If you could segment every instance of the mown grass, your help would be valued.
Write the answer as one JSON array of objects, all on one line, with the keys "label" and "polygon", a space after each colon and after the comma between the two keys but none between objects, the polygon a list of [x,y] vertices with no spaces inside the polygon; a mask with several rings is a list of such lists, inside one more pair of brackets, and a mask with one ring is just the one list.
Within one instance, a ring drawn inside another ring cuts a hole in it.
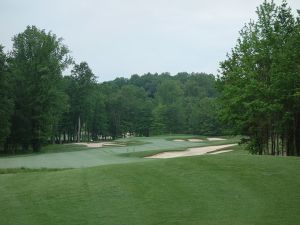
[{"label": "mown grass", "polygon": [[[141,158],[154,155],[162,152],[175,151],[183,151],[187,150],[188,146],[182,145],[184,146],[177,147],[177,146],[169,148],[151,150],[137,151],[133,151],[119,154],[120,156],[125,157],[130,157]],[[239,136],[231,137],[228,136],[226,140],[214,141],[194,142],[195,146],[192,147],[197,147],[198,144],[201,147],[209,146],[213,145],[215,146],[220,145],[224,145],[229,144],[238,143],[240,137]],[[182,137],[179,139],[187,140],[193,138],[201,138],[198,136],[193,136],[193,137],[185,135],[185,136],[182,135],[178,137]],[[229,149],[239,150],[243,150],[242,152],[247,153],[244,150],[244,146],[240,147],[230,147]],[[165,138],[165,135],[164,137],[165,139],[174,142],[172,141],[178,138],[170,137]],[[191,142],[186,141],[185,143],[191,143]],[[179,143],[184,144],[183,141]],[[227,149],[229,148],[223,148],[225,149],[223,150]]]},{"label": "mown grass", "polygon": [[114,144],[115,143],[120,145],[129,146],[136,146],[148,144],[151,142],[142,141],[136,138],[132,139],[128,139],[130,140],[123,139],[119,139],[115,140]]},{"label": "mown grass", "polygon": [[[89,148],[83,144],[80,144],[68,143],[66,144],[50,144],[43,146],[39,152],[35,153],[31,151],[25,152],[26,153],[18,152],[15,154],[0,154],[0,157],[4,157],[27,156],[48,153],[58,153],[67,152],[82,151],[90,149],[91,148]],[[150,142],[141,141],[137,139],[136,140],[128,139],[117,139],[119,140],[111,141],[106,141],[108,142],[112,142],[116,144],[117,145],[112,147],[134,146],[143,145],[148,143]],[[103,146],[103,148],[109,148],[112,146],[106,145],[108,146]]]},{"label": "mown grass", "polygon": [[256,156],[244,154],[240,148],[240,153],[230,153],[170,159],[152,160],[135,163],[109,165],[87,168],[49,172],[45,171],[30,173],[0,174],[0,224],[10,225],[14,224],[27,225],[37,224],[42,225],[54,224],[83,225],[101,224],[108,225],[150,225],[154,224],[187,225],[292,225],[300,223],[300,159],[292,157],[282,157]]},{"label": "mown grass", "polygon": [[88,148],[84,145],[77,144],[73,144],[69,143],[71,144],[53,144],[47,145],[43,147],[42,148],[40,152],[41,153],[52,153],[65,152],[69,152],[78,151],[87,150]]},{"label": "mown grass", "polygon": [[196,147],[212,145],[217,145],[235,143],[239,142],[239,137],[231,137],[227,140],[217,141],[189,142],[190,141],[178,142],[167,140],[170,138],[179,137],[186,138],[193,137],[190,135],[164,135],[166,136],[144,137],[133,137],[124,139],[120,139],[115,142],[120,143],[128,143],[123,146],[109,146],[102,148],[89,148],[85,146],[73,144],[57,145],[51,145],[45,148],[42,153],[38,154],[21,155],[6,157],[0,157],[0,168],[18,168],[22,167],[27,168],[74,168],[89,167],[101,165],[136,162],[146,160],[142,158],[145,156],[164,151],[183,150],[192,147]]}]

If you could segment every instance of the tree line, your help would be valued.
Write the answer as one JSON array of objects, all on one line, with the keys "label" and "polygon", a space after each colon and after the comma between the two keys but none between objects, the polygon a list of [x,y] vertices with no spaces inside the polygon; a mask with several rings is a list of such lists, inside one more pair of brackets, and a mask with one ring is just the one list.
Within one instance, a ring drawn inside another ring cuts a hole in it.
[{"label": "tree line", "polygon": [[[133,75],[129,78],[118,78],[112,81],[100,83],[86,62],[76,64],[70,56],[68,47],[54,34],[33,26],[28,26],[25,31],[13,37],[13,47],[10,52],[4,53],[2,45],[0,49],[0,117],[1,121],[0,138],[0,151],[7,153],[26,152],[31,151],[38,152],[43,144],[88,141],[95,141],[103,139],[123,137],[127,135],[145,136],[169,133],[185,133],[214,135],[221,133],[221,127],[217,116],[218,106],[216,99],[218,93],[215,87],[215,78],[212,74],[198,73],[182,73],[172,76],[168,73],[156,74]],[[67,76],[62,75],[63,70],[68,66],[72,66],[71,74]]]},{"label": "tree line", "polygon": [[236,45],[228,56],[226,60],[221,63],[221,75],[218,82],[219,89],[221,93],[221,112],[222,120],[229,124],[237,133],[247,135],[251,138],[248,147],[252,153],[260,154],[283,155],[296,155],[300,156],[300,16],[300,10],[296,16],[284,0],[281,5],[277,5],[272,1],[264,1],[264,3],[258,7],[256,12],[258,17],[257,21],[252,21],[243,28],[240,33],[240,37]]},{"label": "tree line", "polygon": [[[118,78],[112,81],[99,83],[86,61],[76,64],[69,54],[69,50],[55,34],[41,30],[34,26],[28,26],[25,31],[13,37],[13,49],[5,54],[1,45],[0,50],[0,152],[12,153],[32,151],[37,152],[43,144],[87,141],[123,137],[127,135],[144,136],[172,133],[183,133],[207,135],[230,134],[238,134],[247,136],[248,150],[254,154],[289,155],[300,156],[300,12],[295,16],[284,0],[280,6],[271,1],[265,1],[256,9],[258,19],[245,25],[235,46],[220,65],[220,73],[217,79],[211,74],[199,73],[179,73],[173,76],[168,73],[156,74],[133,75],[129,78]],[[62,77],[62,71],[68,66],[72,66],[71,75]]]}]

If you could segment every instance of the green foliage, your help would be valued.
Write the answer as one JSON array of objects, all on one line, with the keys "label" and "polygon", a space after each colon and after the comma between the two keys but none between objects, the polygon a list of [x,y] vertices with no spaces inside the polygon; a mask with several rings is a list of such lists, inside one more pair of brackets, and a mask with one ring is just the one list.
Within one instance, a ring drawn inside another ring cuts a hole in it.
[{"label": "green foliage", "polygon": [[108,103],[110,115],[110,125],[112,133],[114,138],[117,137],[123,136],[127,133],[145,136],[149,136],[149,131],[151,112],[151,101],[147,97],[145,90],[142,88],[137,87],[133,85],[123,85],[120,89],[115,91],[115,93],[111,94],[111,101]]},{"label": "green foliage", "polygon": [[252,152],[262,154],[277,154],[300,155],[300,142],[299,138],[300,132],[300,110],[299,99],[297,95],[300,85],[300,69],[299,65],[300,51],[300,28],[299,17],[294,17],[290,9],[285,2],[278,6],[273,2],[265,2],[257,8],[257,12],[258,18],[256,22],[252,21],[243,28],[240,33],[240,37],[237,44],[225,61],[221,63],[221,70],[222,76],[219,81],[219,87],[222,94],[222,119],[232,125],[237,133],[248,135],[251,137],[252,141],[250,148]]},{"label": "green foliage", "polygon": [[95,89],[93,99],[94,97],[94,105],[89,122],[88,126],[91,132],[92,140],[98,140],[100,135],[104,136],[108,136],[109,135],[108,130],[108,116],[106,112],[105,104],[105,100],[103,96],[102,97],[102,93],[96,90]]},{"label": "green foliage", "polygon": [[95,82],[95,76],[91,70],[86,62],[81,62],[79,65],[75,64],[73,69],[71,73],[72,85],[70,86],[71,90],[70,97],[71,105],[71,109],[73,114],[77,121],[77,140],[79,143],[82,139],[82,126],[86,130],[90,128],[88,125],[92,126],[91,125],[92,118],[91,117],[95,108],[94,103],[92,95]]},{"label": "green foliage", "polygon": [[[74,65],[70,75],[62,77],[62,72],[72,61],[68,54],[69,50],[55,34],[41,30],[33,26],[28,26],[25,31],[17,35],[13,39],[14,44],[8,61],[5,55],[1,53],[1,76],[0,93],[2,97],[0,103],[7,106],[0,110],[1,118],[0,145],[9,153],[22,153],[30,151],[39,151],[43,144],[75,142],[116,138],[128,135],[141,136],[148,136],[152,134],[179,133],[211,134],[221,134],[222,129],[216,128],[218,124],[218,116],[213,110],[217,109],[215,99],[217,95],[214,75],[202,73],[182,73],[172,76],[168,73],[157,74],[132,75],[131,79],[123,78],[118,78],[110,82],[98,83],[88,63],[82,62]],[[206,97],[211,100],[205,101]]]},{"label": "green foliage", "polygon": [[183,96],[183,92],[179,82],[178,81],[170,80],[163,80],[163,82],[159,85],[156,93],[156,97],[159,103],[166,105],[171,105],[181,100],[179,99]]},{"label": "green foliage", "polygon": [[11,125],[10,117],[12,113],[13,107],[13,100],[12,98],[13,96],[12,92],[11,83],[9,79],[10,78],[8,72],[7,64],[7,60],[6,56],[3,51],[3,48],[0,44],[0,152],[2,150],[7,137],[8,137],[10,133]]},{"label": "green foliage", "polygon": [[25,31],[17,35],[13,39],[13,49],[11,55],[11,72],[14,76],[15,110],[12,120],[12,127],[10,137],[8,141],[11,146],[19,144],[26,150],[31,145],[33,151],[38,151],[43,143],[45,143],[51,134],[54,126],[62,112],[65,110],[65,94],[58,88],[62,78],[61,72],[70,62],[68,55],[68,48],[62,44],[62,40],[58,38],[52,32],[47,33],[43,30],[40,30],[34,26],[28,26]]},{"label": "green foliage", "polygon": [[196,102],[196,106],[192,108],[191,116],[189,118],[188,124],[191,131],[191,133],[209,135],[213,135],[220,134],[221,132],[221,128],[222,126],[219,121],[217,112],[219,111],[219,107],[217,103],[216,99],[210,98],[202,98],[197,104]]},{"label": "green foliage", "polygon": [[164,118],[167,116],[166,113],[166,106],[159,104],[153,111],[153,120],[151,129],[152,134],[156,134],[157,135],[167,133],[167,128],[165,124]]}]

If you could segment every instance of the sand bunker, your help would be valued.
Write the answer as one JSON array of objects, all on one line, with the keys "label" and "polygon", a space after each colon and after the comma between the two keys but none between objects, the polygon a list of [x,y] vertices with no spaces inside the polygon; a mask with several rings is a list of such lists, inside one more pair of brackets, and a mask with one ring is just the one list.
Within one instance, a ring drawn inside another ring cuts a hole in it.
[{"label": "sand bunker", "polygon": [[193,142],[202,142],[204,140],[200,139],[188,139],[188,141]]},{"label": "sand bunker", "polygon": [[102,145],[104,146],[124,146],[126,145],[115,143],[107,143],[107,142]]},{"label": "sand bunker", "polygon": [[200,139],[186,139],[188,140],[180,139],[175,139],[172,141],[178,142],[182,142],[186,141],[193,142],[201,142],[204,140]]},{"label": "sand bunker", "polygon": [[82,142],[78,143],[74,143],[80,145],[84,145],[91,148],[98,148],[106,146],[125,146],[123,145],[122,145],[110,142],[103,142],[93,143]]},{"label": "sand bunker", "polygon": [[[169,158],[182,157],[191,156],[202,155],[210,152],[214,152],[218,150],[230,147],[237,145],[238,144],[227,144],[227,145],[209,146],[204,147],[188,148],[187,150],[183,151],[163,152],[152,156],[146,157],[144,158]],[[225,151],[224,149],[223,153]],[[215,154],[217,154],[216,152]]]},{"label": "sand bunker", "polygon": [[221,138],[217,138],[211,137],[213,138],[207,138],[207,140],[212,141],[218,141],[225,140],[227,139]]}]

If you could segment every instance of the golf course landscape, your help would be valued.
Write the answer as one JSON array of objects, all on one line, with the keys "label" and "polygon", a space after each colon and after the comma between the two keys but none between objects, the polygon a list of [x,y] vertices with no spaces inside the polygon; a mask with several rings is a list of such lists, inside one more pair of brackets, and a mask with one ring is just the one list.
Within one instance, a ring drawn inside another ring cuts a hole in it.
[{"label": "golf course landscape", "polygon": [[143,1],[121,0],[49,1],[34,1],[0,0],[0,23],[2,28],[0,38],[0,225],[300,225],[300,0],[210,1],[169,1],[159,0]]},{"label": "golf course landscape", "polygon": [[120,139],[119,141],[113,142],[116,144],[100,148],[94,147],[86,147],[83,143],[47,146],[44,150],[46,154],[38,153],[40,154],[21,155],[6,157],[0,157],[0,168],[22,168],[20,167],[29,168],[78,168],[102,165],[134,162],[145,161],[149,161],[149,159],[143,159],[143,156],[153,155],[156,153],[164,151],[185,150],[189,147],[199,147],[211,145],[220,145],[236,143],[239,141],[238,137],[226,140],[214,141],[202,141],[198,142],[184,141],[179,142],[175,139],[182,138],[187,139],[192,136],[177,135],[175,136],[166,136],[148,137]]},{"label": "golf course landscape", "polygon": [[[220,224],[243,225],[258,224],[271,225],[278,224],[293,225],[300,221],[300,195],[298,190],[300,186],[300,159],[296,157],[282,157],[260,156],[251,155],[239,145],[229,148],[235,151],[219,154],[206,154],[198,156],[182,157],[166,159],[148,159],[143,157],[166,151],[181,150],[194,147],[237,143],[238,137],[226,137],[227,140],[209,141],[204,137],[199,137],[204,141],[198,142],[186,141],[192,136],[184,135],[160,136],[146,138],[129,138],[116,141],[124,145],[128,142],[127,146],[114,147],[92,148],[83,147],[58,153],[47,152],[43,153],[0,158],[0,188],[1,192],[0,201],[0,224],[6,225],[17,224],[40,225],[61,224],[77,225],[94,224],[116,225],[127,224],[133,225],[146,224],[186,224],[193,225],[202,224],[211,225]],[[180,139],[185,141],[173,141]]]}]

